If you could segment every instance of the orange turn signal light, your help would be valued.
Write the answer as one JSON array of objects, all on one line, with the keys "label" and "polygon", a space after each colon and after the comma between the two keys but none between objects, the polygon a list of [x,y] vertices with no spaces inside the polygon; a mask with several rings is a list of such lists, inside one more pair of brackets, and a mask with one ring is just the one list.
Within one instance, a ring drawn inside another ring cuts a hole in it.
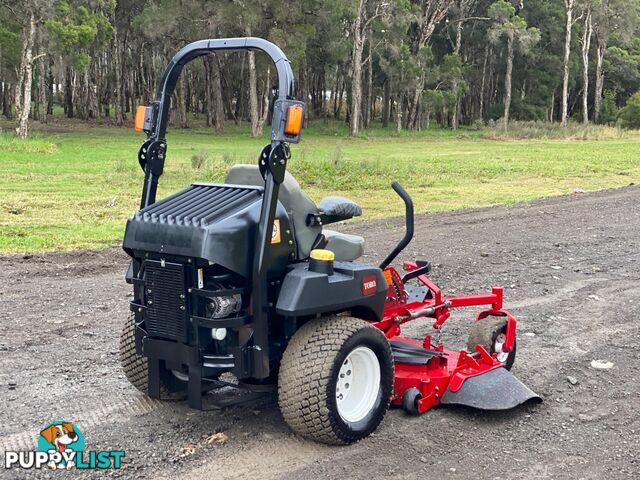
[{"label": "orange turn signal light", "polygon": [[142,131],[144,130],[144,126],[147,109],[147,107],[145,106],[138,106],[136,110],[134,125],[134,127],[136,131]]},{"label": "orange turn signal light", "polygon": [[387,285],[392,286],[393,284],[393,280],[391,272],[389,269],[385,269],[383,272]]},{"label": "orange turn signal light", "polygon": [[296,136],[300,134],[302,128],[303,118],[303,109],[302,105],[290,105],[287,110],[287,116],[284,131],[285,134],[291,136]]}]

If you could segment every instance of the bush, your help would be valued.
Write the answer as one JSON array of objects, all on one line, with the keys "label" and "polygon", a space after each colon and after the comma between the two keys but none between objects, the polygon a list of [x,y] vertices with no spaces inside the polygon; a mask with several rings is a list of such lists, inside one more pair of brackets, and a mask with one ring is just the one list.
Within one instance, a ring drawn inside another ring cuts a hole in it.
[{"label": "bush", "polygon": [[484,132],[484,137],[493,140],[518,139],[536,139],[551,140],[555,139],[578,140],[595,140],[616,139],[621,137],[621,131],[617,128],[607,126],[570,122],[567,127],[563,128],[559,123],[555,123],[539,121],[510,121],[507,131],[505,133],[503,119],[489,125]]},{"label": "bush", "polygon": [[626,105],[620,112],[619,117],[620,121],[620,125],[624,128],[631,129],[640,129],[640,92],[637,92],[629,99]]},{"label": "bush", "polygon": [[604,94],[601,107],[600,114],[599,123],[610,125],[614,125],[618,118],[620,111],[619,107],[617,105],[616,97],[616,93],[611,90],[607,90]]},{"label": "bush", "polygon": [[200,170],[204,165],[209,155],[209,154],[206,150],[202,150],[191,157],[191,162],[192,168],[196,170]]}]

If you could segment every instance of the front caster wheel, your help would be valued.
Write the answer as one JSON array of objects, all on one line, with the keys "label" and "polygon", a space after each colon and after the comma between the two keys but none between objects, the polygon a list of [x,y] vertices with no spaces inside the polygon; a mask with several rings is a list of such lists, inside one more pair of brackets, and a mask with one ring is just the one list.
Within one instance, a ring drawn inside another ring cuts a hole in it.
[{"label": "front caster wheel", "polygon": [[472,352],[475,351],[475,347],[479,344],[491,355],[496,354],[497,360],[501,362],[506,370],[511,370],[515,360],[516,354],[516,347],[515,338],[512,352],[503,352],[502,347],[506,340],[507,318],[499,316],[490,316],[474,323],[469,335],[467,349]]},{"label": "front caster wheel", "polygon": [[366,437],[376,429],[383,419],[390,402],[394,376],[393,361],[389,343],[383,333],[363,320],[341,316],[316,319],[306,324],[295,334],[284,353],[280,367],[278,393],[280,409],[287,424],[297,433],[307,438],[329,444],[349,444]]},{"label": "front caster wheel", "polygon": [[407,390],[404,394],[402,398],[402,406],[405,412],[409,415],[418,415],[419,413],[418,403],[423,396],[417,388],[414,387]]}]

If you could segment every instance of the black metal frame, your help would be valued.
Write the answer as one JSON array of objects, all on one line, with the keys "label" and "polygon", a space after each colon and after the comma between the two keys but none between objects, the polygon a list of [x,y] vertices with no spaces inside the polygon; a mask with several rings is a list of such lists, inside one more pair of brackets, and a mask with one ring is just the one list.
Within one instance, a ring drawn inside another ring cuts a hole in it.
[{"label": "black metal frame", "polygon": [[[138,156],[139,162],[145,173],[144,184],[141,201],[141,209],[156,202],[158,179],[162,175],[166,154],[166,134],[171,97],[180,74],[186,64],[197,58],[217,51],[240,50],[260,50],[267,54],[275,65],[278,77],[278,93],[274,108],[270,138],[271,142],[262,152],[260,165],[265,181],[255,249],[256,253],[252,273],[252,305],[253,343],[248,353],[248,366],[252,377],[260,379],[270,375],[269,358],[269,349],[267,281],[269,260],[269,249],[280,185],[284,179],[289,152],[288,143],[297,143],[300,137],[286,134],[284,127],[288,106],[305,104],[294,99],[294,79],[289,60],[279,47],[263,39],[249,37],[244,38],[211,39],[194,42],[186,46],[175,55],[167,67],[162,78],[154,101],[146,111],[145,127],[148,137],[141,147]],[[199,383],[199,379],[189,379],[189,391]],[[150,364],[150,377],[153,372]],[[197,322],[203,321],[198,317]]]},{"label": "black metal frame", "polygon": [[394,181],[392,187],[405,203],[405,218],[406,230],[405,235],[402,239],[379,266],[379,268],[383,270],[390,265],[393,261],[406,247],[412,240],[414,233],[414,209],[413,202],[410,196],[398,182]]}]

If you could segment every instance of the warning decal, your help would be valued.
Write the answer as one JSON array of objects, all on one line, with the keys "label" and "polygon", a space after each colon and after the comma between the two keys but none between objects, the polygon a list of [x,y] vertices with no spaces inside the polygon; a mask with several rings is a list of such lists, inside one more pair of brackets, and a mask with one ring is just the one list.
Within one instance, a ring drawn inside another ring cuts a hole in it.
[{"label": "warning decal", "polygon": [[274,221],[271,239],[271,244],[277,244],[281,242],[281,240],[280,219],[275,219]]}]

